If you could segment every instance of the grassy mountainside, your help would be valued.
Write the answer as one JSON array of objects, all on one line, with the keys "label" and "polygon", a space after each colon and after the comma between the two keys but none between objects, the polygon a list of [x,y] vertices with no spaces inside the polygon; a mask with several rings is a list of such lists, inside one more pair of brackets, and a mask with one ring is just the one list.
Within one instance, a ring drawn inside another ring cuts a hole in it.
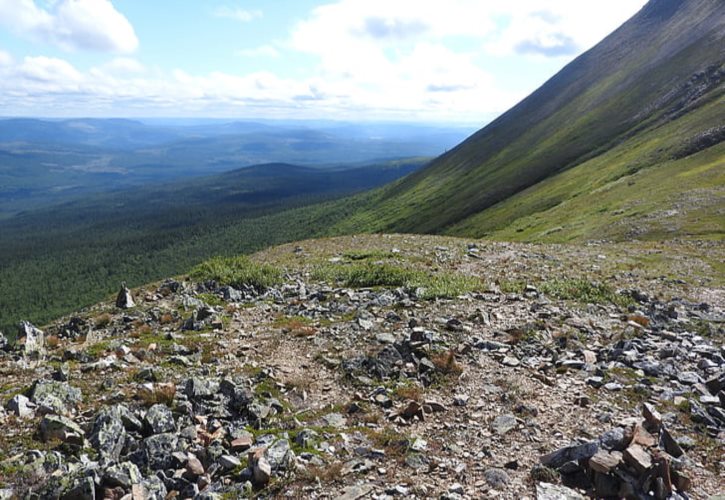
[{"label": "grassy mountainside", "polygon": [[[341,230],[362,229],[380,231],[434,232],[538,239],[560,232],[556,239],[597,239],[604,228],[607,237],[618,238],[647,234],[655,237],[686,234],[692,224],[698,226],[690,233],[699,237],[723,234],[716,215],[722,208],[722,177],[725,104],[725,50],[725,4],[708,0],[653,0],[619,29],[563,69],[529,97],[426,168],[378,192],[373,205],[339,226]],[[678,211],[680,224],[646,223],[660,212]],[[602,214],[622,210],[614,220]],[[611,224],[632,216],[634,223]],[[583,220],[567,221],[573,215]]]}]

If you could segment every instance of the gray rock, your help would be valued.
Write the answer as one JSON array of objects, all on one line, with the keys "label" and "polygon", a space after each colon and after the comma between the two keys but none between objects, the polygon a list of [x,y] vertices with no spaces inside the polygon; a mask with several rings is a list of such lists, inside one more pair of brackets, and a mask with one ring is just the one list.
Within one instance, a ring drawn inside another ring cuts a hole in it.
[{"label": "gray rock", "polygon": [[501,490],[510,482],[510,478],[506,471],[502,469],[498,468],[490,468],[484,471],[484,477],[487,483],[493,488]]},{"label": "gray rock", "polygon": [[602,447],[608,450],[612,450],[621,451],[625,449],[629,443],[623,428],[617,427],[607,431],[600,436],[599,441]]},{"label": "gray rock", "polygon": [[95,417],[89,440],[94,449],[98,452],[99,456],[102,460],[118,461],[126,441],[126,434],[121,416],[121,412],[118,407],[111,407],[107,408],[103,408]]},{"label": "gray rock", "polygon": [[684,384],[689,385],[697,384],[702,382],[702,380],[697,373],[690,371],[685,371],[683,372],[679,372],[677,376],[678,381]]},{"label": "gray rock", "polygon": [[214,381],[194,377],[187,380],[185,386],[185,394],[191,399],[207,399],[212,397],[219,392],[219,384]]},{"label": "gray rock", "polygon": [[177,451],[178,439],[176,435],[171,433],[166,433],[162,434],[157,434],[144,439],[143,444],[148,460],[148,465],[151,470],[156,470],[167,469],[171,467],[173,463],[173,452]]},{"label": "gray rock", "polygon": [[132,295],[130,290],[123,284],[120,289],[116,299],[116,307],[123,309],[128,309],[136,306]]},{"label": "gray rock", "polygon": [[70,409],[74,409],[82,400],[82,394],[80,389],[73,387],[66,382],[48,381],[40,380],[35,382],[31,388],[30,395],[30,400],[47,412],[49,411],[61,414],[68,413]]},{"label": "gray rock", "polygon": [[582,460],[591,458],[599,449],[599,443],[595,441],[587,443],[565,447],[541,457],[540,461],[543,465],[557,469],[569,462]]},{"label": "gray rock", "polygon": [[145,491],[145,495],[140,495],[136,498],[142,498],[150,500],[165,500],[168,494],[167,489],[163,482],[157,476],[151,476],[144,480],[141,485]]},{"label": "gray rock", "polygon": [[253,477],[255,484],[260,485],[266,485],[271,478],[272,472],[272,467],[264,456],[259,456],[254,462],[252,466]]},{"label": "gray rock", "polygon": [[23,321],[20,326],[19,340],[23,343],[23,352],[25,356],[34,359],[40,359],[44,357],[46,353],[45,344],[45,333],[27,321]]},{"label": "gray rock", "polygon": [[374,487],[372,484],[363,484],[361,485],[352,485],[344,488],[341,495],[336,498],[336,500],[357,500],[366,496],[373,491]]},{"label": "gray rock", "polygon": [[143,478],[138,468],[135,464],[128,462],[123,462],[125,463],[113,465],[107,468],[104,473],[102,479],[103,484],[112,488],[116,487],[120,487],[125,490],[129,490],[133,484],[139,484]]},{"label": "gray rock", "polygon": [[616,391],[620,391],[623,389],[623,385],[615,382],[610,382],[603,385],[603,389],[614,392]]},{"label": "gray rock", "polygon": [[51,440],[58,440],[62,442],[82,446],[84,433],[82,429],[73,421],[65,417],[57,415],[48,415],[41,420],[39,429],[41,438],[44,442]]},{"label": "gray rock", "polygon": [[134,415],[126,406],[122,405],[118,405],[114,408],[116,408],[123,424],[123,426],[127,431],[132,432],[141,432],[143,428],[143,424],[141,420]]},{"label": "gray rock", "polygon": [[302,448],[308,448],[308,449],[313,447],[318,437],[318,433],[313,430],[309,429],[304,429],[295,436],[295,443]]},{"label": "gray rock", "polygon": [[388,333],[380,333],[376,335],[376,341],[383,344],[394,344],[396,340],[394,336],[392,334]]},{"label": "gray rock", "polygon": [[294,460],[295,455],[291,448],[288,440],[284,439],[280,439],[267,449],[264,456],[267,460],[274,471],[281,470],[287,470]]},{"label": "gray rock", "polygon": [[157,434],[173,432],[176,430],[176,425],[172,413],[168,407],[162,404],[154,404],[147,412],[144,418],[144,421],[148,430],[151,434]]},{"label": "gray rock", "polygon": [[92,477],[82,477],[74,481],[72,488],[59,499],[62,500],[96,500],[95,489],[95,484]]},{"label": "gray rock", "polygon": [[[8,350],[7,349],[9,345],[9,342],[5,336],[1,331],[0,334],[0,351]],[[2,498],[2,495],[1,491],[3,490],[0,490],[0,498]]]},{"label": "gray rock", "polygon": [[234,456],[224,454],[219,459],[219,463],[224,469],[228,470],[232,470],[240,466],[241,464],[240,460]]},{"label": "gray rock", "polygon": [[33,415],[33,410],[29,407],[30,401],[27,397],[21,394],[18,394],[11,398],[8,402],[6,406],[8,410],[18,417],[21,418],[25,418],[29,417]]},{"label": "gray rock", "polygon": [[497,417],[494,420],[491,424],[491,429],[499,435],[503,435],[514,429],[517,426],[518,422],[515,416],[511,414],[505,414]]},{"label": "gray rock", "polygon": [[586,498],[575,491],[564,486],[541,482],[536,485],[536,490],[537,500],[586,500]]}]

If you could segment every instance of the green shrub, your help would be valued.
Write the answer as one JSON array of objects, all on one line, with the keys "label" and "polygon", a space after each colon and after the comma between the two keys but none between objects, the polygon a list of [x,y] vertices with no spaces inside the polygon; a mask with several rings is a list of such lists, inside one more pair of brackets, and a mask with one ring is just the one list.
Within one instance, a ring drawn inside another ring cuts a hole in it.
[{"label": "green shrub", "polygon": [[206,261],[194,268],[190,274],[193,279],[200,281],[213,280],[223,285],[229,285],[237,287],[245,286],[251,286],[257,289],[265,289],[278,284],[282,282],[282,271],[270,265],[253,262],[247,256],[238,256],[236,257],[216,257]]}]

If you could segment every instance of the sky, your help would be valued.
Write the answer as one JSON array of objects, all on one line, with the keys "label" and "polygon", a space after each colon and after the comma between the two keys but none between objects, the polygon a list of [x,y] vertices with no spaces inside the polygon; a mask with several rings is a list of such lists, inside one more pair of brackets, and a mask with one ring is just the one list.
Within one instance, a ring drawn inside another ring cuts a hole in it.
[{"label": "sky", "polygon": [[176,117],[377,120],[472,123],[489,121],[536,89],[569,62],[617,28],[643,6],[644,0],[346,0],[0,0],[0,115],[54,117]]}]

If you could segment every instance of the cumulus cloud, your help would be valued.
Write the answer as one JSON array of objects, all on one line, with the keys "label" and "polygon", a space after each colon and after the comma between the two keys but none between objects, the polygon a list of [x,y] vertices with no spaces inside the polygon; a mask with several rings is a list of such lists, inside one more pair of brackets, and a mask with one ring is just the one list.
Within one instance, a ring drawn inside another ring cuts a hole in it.
[{"label": "cumulus cloud", "polygon": [[[274,66],[283,66],[286,57],[295,58],[302,54],[309,63],[286,76],[265,70],[232,75],[227,72],[192,73],[181,69],[170,71],[145,66],[131,57],[117,57],[83,72],[61,59],[34,57],[17,61],[0,51],[0,109],[13,114],[38,114],[63,113],[145,115],[152,113],[165,115],[250,116],[364,117],[410,119],[485,120],[511,106],[533,89],[534,81],[514,89],[495,78],[484,66],[499,57],[515,56],[529,58],[533,64],[566,62],[568,57],[591,46],[625,20],[643,0],[611,0],[604,5],[572,0],[549,0],[543,8],[540,0],[509,0],[505,3],[476,0],[447,0],[446,4],[413,0],[339,0],[316,7],[293,27],[287,39],[236,51],[241,57],[280,58]],[[40,38],[45,31],[37,26],[57,26],[63,5],[90,2],[112,5],[105,0],[44,0],[47,9],[38,8],[42,0],[14,0],[16,24],[34,27],[33,35]],[[229,7],[226,16],[247,22],[262,14],[240,14]],[[6,19],[9,0],[0,0],[0,19]],[[76,48],[84,37],[75,37]]]},{"label": "cumulus cloud", "polygon": [[280,53],[278,49],[271,45],[263,45],[261,46],[238,50],[237,54],[244,57],[255,57],[276,58],[280,57]]},{"label": "cumulus cloud", "polygon": [[37,5],[35,0],[0,0],[0,23],[20,35],[57,46],[65,50],[90,50],[106,52],[131,53],[138,47],[138,39],[132,26],[125,16],[116,10],[110,0],[59,0],[51,3],[48,10]]},{"label": "cumulus cloud", "polygon": [[212,12],[215,17],[231,19],[241,22],[246,23],[263,16],[262,10],[247,10],[240,8],[234,8],[227,6],[219,6]]}]

